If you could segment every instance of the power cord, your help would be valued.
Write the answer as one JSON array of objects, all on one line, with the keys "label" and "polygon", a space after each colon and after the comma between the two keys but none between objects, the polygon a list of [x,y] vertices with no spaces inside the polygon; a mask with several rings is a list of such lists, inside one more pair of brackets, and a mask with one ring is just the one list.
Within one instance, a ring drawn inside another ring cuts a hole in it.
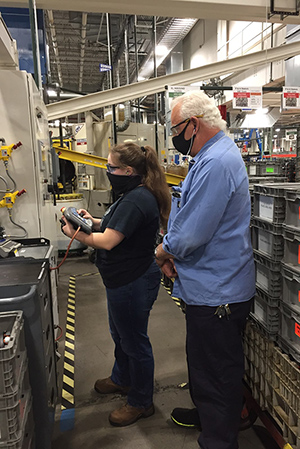
[{"label": "power cord", "polygon": [[60,268],[65,261],[67,257],[72,243],[81,229],[82,228],[78,227],[70,241],[70,242],[68,246],[65,254],[62,260],[59,264],[58,266],[54,267],[50,267],[50,270],[55,270]]}]

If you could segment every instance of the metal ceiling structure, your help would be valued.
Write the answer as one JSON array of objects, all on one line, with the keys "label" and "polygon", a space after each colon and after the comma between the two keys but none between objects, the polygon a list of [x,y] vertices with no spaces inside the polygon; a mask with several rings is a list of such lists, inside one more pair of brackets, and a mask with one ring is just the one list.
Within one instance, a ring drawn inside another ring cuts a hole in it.
[{"label": "metal ceiling structure", "polygon": [[[138,75],[150,79],[155,71],[158,77],[165,75],[164,58],[157,58],[156,71],[153,61],[153,49],[155,44],[165,44],[170,50],[188,34],[197,19],[187,19],[169,18],[170,13],[179,17],[192,17],[204,19],[215,19],[280,22],[284,27],[284,23],[300,23],[300,16],[283,17],[279,14],[270,14],[270,0],[255,0],[249,5],[242,0],[213,0],[209,2],[202,0],[166,0],[162,2],[154,0],[149,4],[148,0],[133,0],[129,3],[123,3],[116,0],[87,0],[83,2],[76,0],[67,0],[63,2],[56,0],[35,0],[36,7],[44,9],[46,30],[49,44],[49,58],[50,64],[49,81],[53,86],[57,85],[69,92],[88,94],[106,91],[112,87],[116,88],[137,81]],[[0,1],[0,6],[21,7],[28,7],[28,0]],[[143,105],[149,108],[154,108],[154,95],[149,91],[147,97],[143,95]],[[108,72],[100,72],[99,64],[111,64],[114,68],[113,78]],[[278,104],[279,94],[265,96],[264,104],[268,101]],[[134,14],[156,14],[155,25],[153,16],[141,15],[129,15]],[[111,41],[108,43],[108,28],[111,32]],[[109,56],[109,49],[111,49],[111,62]],[[207,80],[215,75],[209,74]],[[282,0],[283,7],[286,0]]]},{"label": "metal ceiling structure", "polygon": [[[109,65],[108,39],[107,34],[107,14],[86,13],[48,10],[45,15],[46,30],[48,35],[50,62],[50,83],[58,83],[63,88],[77,92],[89,93],[110,89],[108,72],[100,72],[99,64]],[[113,83],[114,87],[126,84],[126,66],[125,53],[126,39],[128,43],[128,66],[130,82],[136,81],[136,66],[140,67],[144,65],[144,60],[151,58],[153,51],[153,22],[152,17],[142,16],[130,16],[111,14],[110,18],[112,57],[112,64],[114,69],[114,78]],[[156,17],[157,42],[159,43],[167,28],[172,28],[172,19],[164,17]],[[165,74],[164,66],[159,66],[158,71],[158,76]]]},{"label": "metal ceiling structure", "polygon": [[235,71],[248,69],[249,67],[287,58],[300,54],[300,42],[295,42],[278,47],[250,54],[211,64],[201,67],[187,70],[180,72],[125,86],[120,87],[106,91],[95,93],[82,97],[51,104],[47,105],[49,119],[51,120],[73,114],[113,104],[117,104],[120,100],[126,101],[146,95],[150,95],[164,90],[164,86],[169,84],[174,85],[190,84],[200,80],[208,79],[209,77],[223,75]]},{"label": "metal ceiling structure", "polygon": [[[55,91],[48,102],[59,100],[60,95],[87,94],[102,91],[106,91],[111,88],[125,85],[143,79],[165,75],[165,68],[164,61],[169,53],[189,32],[197,21],[196,19],[185,19],[98,13],[91,13],[47,10],[44,14],[46,31],[49,49],[49,72],[48,83]],[[154,109],[155,97],[151,96],[143,96],[143,107]],[[165,46],[169,52],[161,56],[157,55],[154,63],[154,49],[156,45]],[[100,66],[112,66],[112,72],[100,72]],[[98,112],[95,108],[94,112],[103,119],[103,110]]]},{"label": "metal ceiling structure", "polygon": [[[184,18],[188,17],[206,19],[255,21],[260,22],[268,21],[281,24],[282,20],[281,14],[271,14],[271,4],[270,0],[252,0],[250,4],[244,0],[167,0],[162,1],[160,0],[133,0],[126,2],[118,0],[35,0],[37,9],[50,10],[92,12],[97,13],[102,12],[114,14],[132,14],[153,16],[178,17]],[[28,0],[1,0],[0,5],[8,7],[28,7]],[[286,16],[282,19],[286,23],[300,23],[300,16],[289,16],[286,22]],[[277,7],[282,6],[281,10],[285,11],[287,0],[277,0]]]}]

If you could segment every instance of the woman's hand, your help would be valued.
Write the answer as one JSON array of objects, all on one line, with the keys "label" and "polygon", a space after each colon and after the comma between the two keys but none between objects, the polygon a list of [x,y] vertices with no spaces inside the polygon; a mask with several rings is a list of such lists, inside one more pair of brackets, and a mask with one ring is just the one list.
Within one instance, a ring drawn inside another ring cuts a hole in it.
[{"label": "woman's hand", "polygon": [[95,220],[89,212],[84,209],[78,209],[77,211],[79,215],[80,215],[84,218],[87,219],[91,219],[93,221]]},{"label": "woman's hand", "polygon": [[77,211],[79,215],[86,219],[91,219],[93,223],[93,230],[96,231],[100,231],[100,229],[101,219],[95,218],[87,211],[84,209],[78,209]]},{"label": "woman's hand", "polygon": [[62,216],[61,220],[65,222],[65,224],[62,228],[63,233],[70,238],[72,238],[75,233],[75,230],[72,224],[63,216]]}]

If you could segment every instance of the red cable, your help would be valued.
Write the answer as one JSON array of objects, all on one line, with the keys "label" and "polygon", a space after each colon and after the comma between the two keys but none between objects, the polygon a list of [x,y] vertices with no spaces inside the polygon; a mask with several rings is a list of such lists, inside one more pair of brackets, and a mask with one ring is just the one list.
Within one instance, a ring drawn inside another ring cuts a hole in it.
[{"label": "red cable", "polygon": [[68,245],[66,253],[65,253],[64,257],[58,266],[54,267],[50,267],[50,270],[55,270],[61,267],[62,265],[65,261],[69,252],[71,245],[79,231],[82,229],[79,227],[74,234],[70,241],[69,245]]},{"label": "red cable", "polygon": [[59,328],[61,332],[59,336],[55,339],[55,342],[59,340],[60,340],[61,336],[62,338],[63,332],[62,328],[58,325],[56,325],[55,328]]}]

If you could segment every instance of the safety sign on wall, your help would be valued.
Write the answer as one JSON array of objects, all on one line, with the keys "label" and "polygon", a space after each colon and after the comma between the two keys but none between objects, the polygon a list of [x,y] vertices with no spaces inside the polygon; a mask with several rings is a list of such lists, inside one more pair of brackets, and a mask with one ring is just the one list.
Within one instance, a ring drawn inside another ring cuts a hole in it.
[{"label": "safety sign on wall", "polygon": [[262,108],[262,87],[243,87],[233,86],[233,108],[236,109],[249,110]]},{"label": "safety sign on wall", "polygon": [[297,138],[297,129],[287,129],[286,132],[286,140],[296,140]]},{"label": "safety sign on wall", "polygon": [[300,88],[298,87],[283,87],[282,100],[282,108],[285,109],[299,109],[300,107],[300,103],[299,98]]}]

